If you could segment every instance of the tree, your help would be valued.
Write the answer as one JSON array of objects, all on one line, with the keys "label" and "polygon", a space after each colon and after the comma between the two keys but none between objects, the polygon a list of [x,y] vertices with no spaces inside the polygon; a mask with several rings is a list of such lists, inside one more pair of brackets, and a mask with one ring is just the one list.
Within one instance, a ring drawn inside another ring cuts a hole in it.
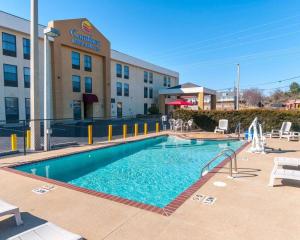
[{"label": "tree", "polygon": [[296,94],[300,93],[300,85],[296,82],[292,82],[294,83],[291,83],[290,87],[290,91],[291,93]]},{"label": "tree", "polygon": [[264,96],[261,90],[254,88],[250,88],[252,89],[248,89],[243,92],[243,99],[246,101],[247,105],[253,106],[257,106],[262,105],[262,103]]},{"label": "tree", "polygon": [[285,92],[284,92],[280,90],[276,90],[270,97],[271,99],[275,101],[275,102],[280,101],[285,97]]}]

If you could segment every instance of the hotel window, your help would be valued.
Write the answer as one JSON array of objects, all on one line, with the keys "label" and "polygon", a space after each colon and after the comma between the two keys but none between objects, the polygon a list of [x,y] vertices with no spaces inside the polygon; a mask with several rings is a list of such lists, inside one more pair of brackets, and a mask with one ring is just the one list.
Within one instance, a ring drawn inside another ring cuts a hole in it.
[{"label": "hotel window", "polygon": [[148,72],[146,71],[144,71],[144,82],[147,83],[148,81]]},{"label": "hotel window", "polygon": [[74,120],[80,120],[81,118],[81,101],[75,100],[73,100],[73,116]]},{"label": "hotel window", "polygon": [[80,69],[80,53],[72,51],[72,68],[75,69]]},{"label": "hotel window", "polygon": [[149,83],[151,83],[152,85],[153,81],[153,73],[151,71],[149,74]]},{"label": "hotel window", "polygon": [[30,118],[30,98],[25,98],[25,108],[26,120],[29,120]]},{"label": "hotel window", "polygon": [[81,85],[80,76],[74,75],[72,75],[72,86],[73,92],[80,92],[81,90]]},{"label": "hotel window", "polygon": [[23,38],[23,58],[29,60],[30,60],[30,40],[25,38]]},{"label": "hotel window", "polygon": [[122,83],[118,82],[117,83],[117,87],[116,92],[117,90],[117,96],[122,96]]},{"label": "hotel window", "polygon": [[124,79],[129,79],[129,66],[124,66]]},{"label": "hotel window", "polygon": [[5,107],[6,121],[9,122],[15,122],[19,121],[19,109],[18,98],[14,97],[5,97]]},{"label": "hotel window", "polygon": [[152,100],[153,96],[153,88],[149,88],[149,98],[151,98]]},{"label": "hotel window", "polygon": [[148,88],[146,87],[144,87],[144,98],[147,98],[148,96]]},{"label": "hotel window", "polygon": [[171,81],[170,77],[168,77],[168,81],[167,84],[168,82],[168,87],[171,87]]},{"label": "hotel window", "polygon": [[11,34],[5,33],[3,31],[2,36],[2,41],[3,55],[16,57],[16,36]]},{"label": "hotel window", "polygon": [[124,84],[124,96],[127,96],[128,98],[129,94],[129,84],[125,83]]},{"label": "hotel window", "polygon": [[13,65],[5,64],[3,65],[4,79],[4,86],[17,87],[18,87],[18,81],[17,66]]},{"label": "hotel window", "polygon": [[92,70],[92,58],[91,56],[85,55],[84,58],[84,70],[87,71],[91,72]]},{"label": "hotel window", "polygon": [[146,103],[144,103],[144,115],[147,115],[148,111],[148,104]]},{"label": "hotel window", "polygon": [[25,67],[23,68],[24,82],[24,87],[26,88],[30,88],[30,69],[29,67]]},{"label": "hotel window", "polygon": [[92,78],[90,77],[85,77],[85,92],[88,93],[92,93]]},{"label": "hotel window", "polygon": [[116,64],[116,75],[118,78],[122,78],[122,65],[120,64]]},{"label": "hotel window", "polygon": [[164,78],[163,86],[167,86],[167,77],[165,75]]}]

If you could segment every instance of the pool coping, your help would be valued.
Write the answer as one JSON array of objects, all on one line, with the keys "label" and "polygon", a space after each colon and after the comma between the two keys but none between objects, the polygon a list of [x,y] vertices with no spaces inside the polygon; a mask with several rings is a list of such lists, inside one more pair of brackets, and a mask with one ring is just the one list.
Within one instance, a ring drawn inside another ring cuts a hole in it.
[{"label": "pool coping", "polygon": [[[208,172],[205,176],[199,177],[199,179],[182,192],[166,206],[162,208],[132,200],[105,193],[91,190],[80,187],[67,183],[31,174],[14,169],[12,168],[14,167],[31,163],[36,163],[53,159],[59,156],[40,159],[33,161],[24,162],[2,167],[0,169],[5,170],[5,171],[45,182],[77,191],[89,194],[98,197],[127,205],[160,214],[164,216],[169,216],[175,212],[186,200],[190,197],[204,184],[220,170],[224,166],[228,163],[233,155],[233,154],[225,159],[219,164],[214,168],[214,171]],[[173,135],[171,134],[163,134],[158,136],[146,138],[138,139],[130,141],[116,143],[111,145],[99,147],[99,148],[84,150],[79,152],[66,154],[58,157],[63,157],[72,155],[84,152],[94,151],[99,149],[111,147],[132,142],[144,140],[146,139]],[[236,155],[248,146],[249,142],[245,142],[242,146],[235,151]]]}]

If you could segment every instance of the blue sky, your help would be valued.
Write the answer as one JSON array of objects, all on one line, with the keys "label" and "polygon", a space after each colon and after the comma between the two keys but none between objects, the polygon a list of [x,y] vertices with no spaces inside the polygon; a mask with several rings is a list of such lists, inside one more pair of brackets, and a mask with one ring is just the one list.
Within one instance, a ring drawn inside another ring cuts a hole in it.
[{"label": "blue sky", "polygon": [[[220,89],[232,87],[236,78],[236,62],[241,64],[241,88],[258,87],[269,92],[278,87],[288,86],[291,81],[273,82],[300,75],[300,1],[294,0],[86,0],[82,1],[68,0],[39,0],[39,20],[41,24],[46,24],[49,20],[86,17],[111,41],[112,48],[180,72],[180,82],[194,82],[200,85],[215,89]],[[0,9],[22,17],[29,18],[30,0],[0,0]],[[295,80],[300,82],[300,78]]]}]

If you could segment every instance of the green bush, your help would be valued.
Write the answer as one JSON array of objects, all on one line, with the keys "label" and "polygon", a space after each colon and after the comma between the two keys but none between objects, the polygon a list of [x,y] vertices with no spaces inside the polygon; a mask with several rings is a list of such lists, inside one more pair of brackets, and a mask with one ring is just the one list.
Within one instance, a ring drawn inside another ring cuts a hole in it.
[{"label": "green bush", "polygon": [[148,109],[149,114],[153,115],[158,114],[159,114],[159,110],[157,106],[154,105],[152,106]]},{"label": "green bush", "polygon": [[193,118],[196,125],[201,129],[208,131],[213,131],[215,127],[220,119],[228,119],[229,123],[229,132],[233,132],[240,121],[241,125],[241,129],[245,130],[248,128],[255,117],[258,117],[259,122],[261,122],[263,127],[263,132],[270,131],[273,129],[280,129],[281,125],[283,121],[292,121],[292,130],[296,131],[300,131],[300,111],[282,110],[251,109],[235,111],[225,111],[221,110],[209,111],[201,111],[185,110],[179,109],[174,112],[174,118],[181,118],[186,121]]}]

